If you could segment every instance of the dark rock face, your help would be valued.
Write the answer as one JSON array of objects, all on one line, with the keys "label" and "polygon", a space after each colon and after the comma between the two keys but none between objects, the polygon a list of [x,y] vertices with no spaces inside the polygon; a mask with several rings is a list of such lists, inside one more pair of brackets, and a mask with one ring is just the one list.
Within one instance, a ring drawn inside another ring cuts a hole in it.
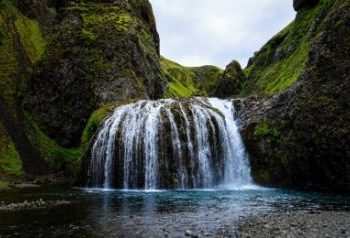
[{"label": "dark rock face", "polygon": [[242,133],[248,150],[250,154],[253,175],[256,181],[265,185],[313,190],[341,191],[350,192],[350,123],[350,98],[349,94],[350,86],[350,61],[349,57],[350,49],[350,4],[343,1],[335,1],[334,5],[329,11],[319,27],[322,31],[310,48],[308,61],[302,74],[295,85],[289,89],[273,97],[261,98],[253,98],[237,101],[238,116],[242,118]]},{"label": "dark rock face", "polygon": [[297,11],[298,11],[302,9],[302,8],[316,6],[314,5],[318,4],[320,0],[293,0],[293,6],[296,12]]},{"label": "dark rock face", "polygon": [[218,88],[216,90],[214,94],[214,96],[225,98],[235,95],[237,95],[240,93],[242,86],[243,81],[244,82],[245,78],[244,74],[240,65],[238,61],[233,60],[229,65],[228,64],[222,76],[219,80]]},{"label": "dark rock face", "polygon": [[45,0],[21,0],[19,1],[18,2],[18,6],[21,12],[25,15],[31,18],[37,18],[43,15],[48,12],[47,1]]},{"label": "dark rock face", "polygon": [[[79,144],[80,136],[90,114],[98,108],[106,104],[120,99],[133,98],[160,98],[163,94],[166,84],[166,80],[160,68],[159,59],[159,40],[151,7],[148,1],[116,1],[116,3],[86,3],[85,8],[79,8],[78,2],[72,7],[68,6],[60,9],[58,17],[59,21],[53,34],[54,38],[50,44],[43,60],[38,66],[29,86],[26,106],[40,126],[43,131],[63,146],[74,146]],[[119,2],[125,2],[122,6]]]}]

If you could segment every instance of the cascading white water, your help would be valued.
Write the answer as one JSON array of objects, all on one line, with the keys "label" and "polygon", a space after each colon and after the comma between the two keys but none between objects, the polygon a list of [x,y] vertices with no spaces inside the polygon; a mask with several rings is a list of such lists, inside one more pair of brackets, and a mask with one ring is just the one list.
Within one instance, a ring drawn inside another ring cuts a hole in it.
[{"label": "cascading white water", "polygon": [[213,98],[197,98],[193,99],[179,100],[140,101],[134,104],[118,107],[110,117],[105,120],[98,133],[92,148],[90,165],[89,169],[91,175],[87,182],[89,186],[109,188],[142,189],[178,188],[182,189],[195,188],[211,188],[221,185],[225,185],[238,187],[251,184],[250,169],[245,150],[234,117],[234,107],[232,101]]}]

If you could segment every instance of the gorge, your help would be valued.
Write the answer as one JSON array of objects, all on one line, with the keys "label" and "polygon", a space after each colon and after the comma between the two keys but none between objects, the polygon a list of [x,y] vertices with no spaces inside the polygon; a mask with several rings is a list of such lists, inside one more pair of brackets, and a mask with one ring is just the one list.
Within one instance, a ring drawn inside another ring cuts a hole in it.
[{"label": "gorge", "polygon": [[195,67],[184,66],[162,56],[159,48],[161,43],[151,3],[146,0],[0,0],[0,237],[280,237],[348,237],[350,233],[350,109],[350,0],[290,0],[290,8],[293,2],[296,18],[274,36],[250,58],[247,66],[243,68],[235,58],[223,69],[210,65]]}]

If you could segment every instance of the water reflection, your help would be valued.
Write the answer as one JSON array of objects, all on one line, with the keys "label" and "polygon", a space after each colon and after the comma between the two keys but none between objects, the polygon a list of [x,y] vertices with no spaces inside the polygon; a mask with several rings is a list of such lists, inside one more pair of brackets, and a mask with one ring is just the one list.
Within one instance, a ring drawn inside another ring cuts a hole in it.
[{"label": "water reflection", "polygon": [[0,200],[11,201],[14,197],[16,201],[33,200],[41,198],[45,200],[60,199],[75,201],[71,205],[45,210],[32,211],[0,212],[0,236],[17,233],[26,237],[35,237],[42,235],[49,237],[63,236],[68,237],[163,237],[167,235],[174,236],[183,236],[185,230],[191,230],[199,234],[206,233],[210,235],[234,234],[234,223],[240,218],[255,214],[261,215],[278,211],[305,210],[350,210],[350,198],[345,196],[303,193],[283,190],[245,190],[241,191],[219,190],[158,191],[154,192],[137,191],[99,190],[51,190],[19,192],[15,194],[0,195]]}]

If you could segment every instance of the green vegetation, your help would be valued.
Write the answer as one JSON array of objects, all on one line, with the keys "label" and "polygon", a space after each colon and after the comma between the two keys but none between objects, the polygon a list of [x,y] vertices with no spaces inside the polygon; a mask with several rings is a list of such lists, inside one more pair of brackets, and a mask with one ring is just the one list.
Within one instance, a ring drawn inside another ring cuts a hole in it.
[{"label": "green vegetation", "polygon": [[244,70],[247,80],[243,87],[241,95],[245,96],[253,94],[270,95],[283,91],[290,86],[297,80],[303,69],[307,60],[310,46],[313,42],[318,33],[315,22],[321,20],[323,12],[329,8],[332,3],[330,0],[324,0],[314,8],[300,11],[295,20],[266,44],[254,57],[248,67]]},{"label": "green vegetation", "polygon": [[9,186],[9,183],[5,181],[0,181],[0,189],[5,188]]},{"label": "green vegetation", "polygon": [[116,108],[120,106],[128,104],[133,103],[137,100],[136,99],[133,99],[129,100],[121,100],[115,103],[110,103],[105,105],[101,108],[92,113],[84,130],[82,135],[82,139],[81,140],[83,145],[89,142],[90,140],[97,131],[104,119],[111,114],[114,110]]},{"label": "green vegetation", "polygon": [[[45,41],[41,32],[39,24],[34,20],[32,20],[25,16],[14,6],[12,1],[5,0],[1,3],[0,12],[0,36],[1,40],[0,49],[0,63],[1,67],[0,76],[0,93],[11,107],[12,105],[13,107],[15,98],[21,92],[17,91],[23,86],[18,84],[17,79],[19,75],[19,67],[22,63],[17,55],[24,53],[23,57],[28,57],[32,64],[36,63],[42,55],[45,49]],[[15,43],[18,42],[23,48],[23,52],[19,50]]]},{"label": "green vegetation", "polygon": [[186,67],[169,60],[161,56],[161,67],[167,78],[169,85],[164,97],[185,98],[196,96],[207,96],[211,94],[215,89],[217,85],[219,77],[222,73],[222,70],[214,66],[192,67]]},{"label": "green vegetation", "polygon": [[256,125],[254,135],[257,137],[271,137],[275,138],[279,137],[279,132],[277,128],[275,126],[273,122],[267,121],[263,121],[265,122],[260,122],[260,123]]},{"label": "green vegetation", "polygon": [[55,170],[58,170],[62,168],[62,166],[67,166],[73,170],[79,166],[79,160],[82,154],[82,148],[63,148],[41,131],[37,124],[32,120],[30,115],[26,114],[28,130],[28,136],[31,142],[39,151],[51,168]]},{"label": "green vegetation", "polygon": [[91,115],[85,128],[82,135],[82,139],[81,140],[83,144],[88,143],[89,141],[96,132],[99,127],[104,119],[115,109],[116,105],[114,104],[109,104],[97,110]]},{"label": "green vegetation", "polygon": [[17,74],[18,68],[18,64],[16,56],[14,50],[13,41],[6,28],[6,24],[4,16],[1,13],[0,18],[0,28],[3,33],[2,43],[0,46],[0,63],[1,67],[0,74],[0,93],[2,97],[4,97],[8,104],[14,105],[14,100],[16,93],[16,85],[15,78]]},{"label": "green vegetation", "polygon": [[14,176],[19,176],[23,174],[22,163],[19,155],[13,143],[7,134],[6,130],[5,129],[1,123],[0,125],[0,146],[1,144],[0,153],[0,175],[7,177]]},{"label": "green vegetation", "polygon": [[32,63],[34,63],[38,61],[44,52],[45,48],[45,41],[42,35],[39,24],[35,21],[28,18],[22,15],[19,15],[19,18],[15,21],[15,25],[18,32],[19,33],[22,45],[26,51]]}]

